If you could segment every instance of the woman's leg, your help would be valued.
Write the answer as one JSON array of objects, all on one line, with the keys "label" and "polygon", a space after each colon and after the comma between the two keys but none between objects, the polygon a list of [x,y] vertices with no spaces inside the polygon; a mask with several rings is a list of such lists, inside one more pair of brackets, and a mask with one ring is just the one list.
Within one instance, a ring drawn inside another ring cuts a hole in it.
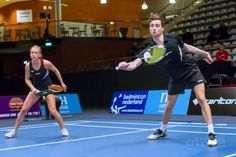
[{"label": "woman's leg", "polygon": [[26,114],[32,106],[32,105],[36,103],[40,97],[37,95],[31,92],[27,95],[27,96],[25,100],[22,108],[18,114],[15,124],[14,129],[17,133],[17,131],[19,127],[23,121]]},{"label": "woman's leg", "polygon": [[64,127],[63,119],[62,118],[58,111],[56,109],[55,100],[55,96],[51,94],[47,96],[46,96],[45,100],[46,100],[48,108],[51,114],[55,119],[58,123],[61,129],[65,128]]}]

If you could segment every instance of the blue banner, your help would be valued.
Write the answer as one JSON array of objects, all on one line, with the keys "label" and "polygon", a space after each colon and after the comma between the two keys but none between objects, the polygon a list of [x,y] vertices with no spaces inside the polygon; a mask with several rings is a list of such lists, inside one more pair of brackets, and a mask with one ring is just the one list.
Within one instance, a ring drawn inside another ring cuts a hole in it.
[{"label": "blue banner", "polygon": [[[82,111],[79,99],[77,94],[58,94],[58,95],[61,100],[60,113],[61,115],[76,114],[81,113]],[[41,105],[42,115],[43,116],[45,116],[46,115],[45,110],[45,105]]]},{"label": "blue banner", "polygon": [[[148,91],[132,91],[114,92],[112,102],[110,109],[110,112],[116,114],[128,113],[141,114],[163,114],[167,104],[167,90],[152,90]],[[184,94],[180,94],[173,110],[172,114],[177,115],[186,115],[188,110],[189,102],[191,93],[191,89],[186,89]]]},{"label": "blue banner", "polygon": [[144,112],[146,102],[147,98],[148,91],[126,91],[124,92],[116,92],[113,94],[113,98],[112,103],[110,108],[110,112],[116,114],[124,113],[128,113],[143,114]]},{"label": "blue banner", "polygon": [[[148,97],[144,114],[163,114],[167,104],[167,90],[153,90],[149,91]],[[186,115],[188,110],[189,102],[191,93],[191,89],[186,89],[184,94],[179,94],[177,101],[172,112],[173,115]]]}]

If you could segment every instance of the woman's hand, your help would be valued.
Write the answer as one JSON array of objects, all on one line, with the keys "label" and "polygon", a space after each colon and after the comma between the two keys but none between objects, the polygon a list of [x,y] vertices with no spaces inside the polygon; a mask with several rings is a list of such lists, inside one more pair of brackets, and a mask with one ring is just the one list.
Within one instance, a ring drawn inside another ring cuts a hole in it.
[{"label": "woman's hand", "polygon": [[63,87],[65,93],[67,90],[67,86],[63,83],[61,83],[62,88]]},{"label": "woman's hand", "polygon": [[40,92],[38,89],[34,88],[30,91],[32,91],[32,93],[37,94]]}]

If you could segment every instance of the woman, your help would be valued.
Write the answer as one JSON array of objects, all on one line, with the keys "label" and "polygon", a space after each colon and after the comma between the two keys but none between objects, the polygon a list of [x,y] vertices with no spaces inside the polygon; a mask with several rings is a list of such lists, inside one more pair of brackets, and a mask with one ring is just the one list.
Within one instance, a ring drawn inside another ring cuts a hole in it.
[{"label": "woman", "polygon": [[[155,131],[152,135],[148,136],[148,140],[154,140],[158,139],[167,135],[167,125],[169,121],[173,108],[177,100],[179,94],[184,93],[184,88],[188,87],[192,88],[199,103],[202,111],[203,116],[205,120],[208,125],[208,146],[213,146],[217,145],[217,141],[215,136],[212,119],[211,110],[205,96],[205,80],[198,67],[197,64],[188,59],[185,55],[182,50],[191,53],[196,53],[202,55],[207,63],[211,64],[213,61],[209,53],[200,49],[185,43],[181,39],[174,35],[163,34],[164,30],[163,21],[161,17],[156,14],[151,14],[149,24],[149,29],[152,36],[149,46],[150,47],[157,45],[159,47],[164,47],[166,51],[165,56],[157,65],[161,65],[170,77],[170,80],[168,90],[168,94],[167,105],[163,115],[162,124],[160,128]],[[144,55],[144,52],[142,52],[137,59],[131,62],[120,62],[117,69],[123,70],[130,71],[135,69],[142,64],[142,59]]]},{"label": "woman", "polygon": [[[30,50],[30,55],[31,61],[26,64],[25,69],[25,81],[26,85],[30,88],[30,92],[28,94],[25,100],[22,108],[17,117],[14,128],[9,132],[5,134],[6,139],[7,138],[11,138],[16,137],[18,129],[22,122],[26,114],[35,102],[37,102],[40,98],[40,96],[36,94],[48,88],[48,86],[52,85],[53,83],[49,75],[49,70],[53,72],[54,72],[65,92],[67,88],[62,79],[61,75],[59,71],[50,61],[43,59],[42,52],[41,48],[39,46],[35,45]],[[60,127],[61,128],[61,132],[60,132],[62,136],[68,136],[69,134],[66,128],[64,128],[63,120],[61,116],[56,109],[55,104],[55,96],[52,94],[48,94],[45,98],[46,102],[47,102],[50,113],[54,116]],[[32,77],[33,79],[33,84],[30,78]]]}]

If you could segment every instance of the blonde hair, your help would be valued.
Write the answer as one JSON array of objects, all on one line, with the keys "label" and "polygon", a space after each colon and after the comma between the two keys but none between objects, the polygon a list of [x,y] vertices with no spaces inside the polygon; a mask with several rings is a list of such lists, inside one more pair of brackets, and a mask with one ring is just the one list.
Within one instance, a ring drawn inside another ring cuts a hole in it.
[{"label": "blonde hair", "polygon": [[38,49],[40,54],[41,54],[40,58],[43,58],[42,50],[40,46],[36,45],[32,46],[30,49],[30,54],[32,51],[32,49]]},{"label": "blonde hair", "polygon": [[163,19],[159,14],[155,13],[151,13],[149,17],[149,23],[154,20],[160,20],[161,22],[162,28],[164,25],[164,20]]}]

